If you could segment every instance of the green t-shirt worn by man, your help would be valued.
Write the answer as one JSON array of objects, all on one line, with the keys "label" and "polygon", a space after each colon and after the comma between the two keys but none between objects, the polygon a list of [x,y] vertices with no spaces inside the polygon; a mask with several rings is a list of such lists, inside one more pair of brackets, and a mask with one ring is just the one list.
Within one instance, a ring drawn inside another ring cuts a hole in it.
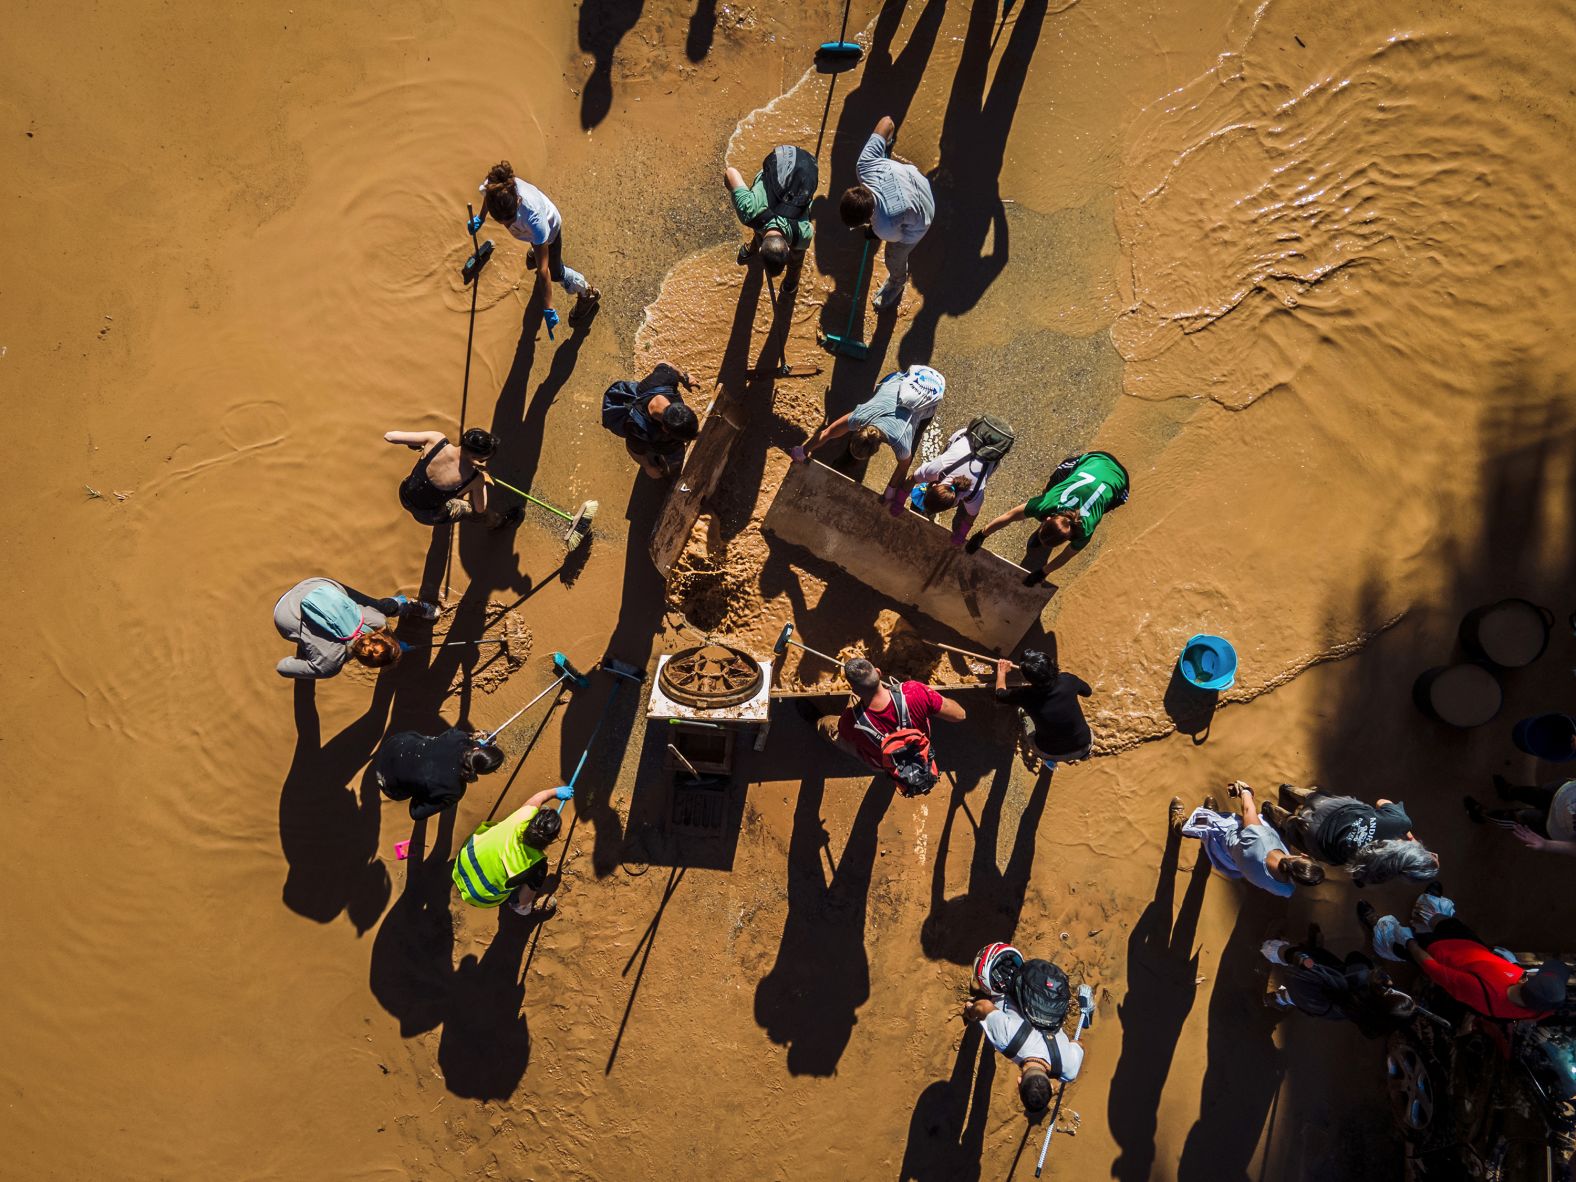
[{"label": "green t-shirt worn by man", "polygon": [[1122,499],[1129,486],[1128,474],[1113,457],[1104,452],[1090,452],[1081,457],[1066,475],[1050,484],[1042,494],[1027,503],[1026,512],[1028,516],[1042,521],[1059,509],[1078,509],[1082,517],[1069,544],[1077,551],[1085,547],[1104,514]]},{"label": "green t-shirt worn by man", "polygon": [[750,189],[739,188],[732,190],[732,197],[739,220],[747,226],[752,226],[763,234],[770,230],[776,230],[782,233],[788,241],[791,249],[801,251],[807,247],[813,235],[813,225],[808,219],[792,220],[781,217],[774,217],[763,220],[758,226],[753,223],[768,211],[768,201],[762,172],[758,172]]}]

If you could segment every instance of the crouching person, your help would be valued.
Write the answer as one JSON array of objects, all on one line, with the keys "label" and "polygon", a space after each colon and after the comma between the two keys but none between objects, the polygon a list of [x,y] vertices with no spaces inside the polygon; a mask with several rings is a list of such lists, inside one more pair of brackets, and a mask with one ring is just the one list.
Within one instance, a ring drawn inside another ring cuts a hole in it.
[{"label": "crouching person", "polygon": [[1025,962],[1018,950],[1006,944],[991,944],[977,956],[973,989],[975,997],[963,1010],[964,1021],[981,1024],[986,1038],[999,1053],[1012,1060],[1020,1069],[1018,1089],[1026,1114],[1033,1116],[1047,1109],[1053,1096],[1052,1081],[1071,1082],[1079,1073],[1084,1053],[1078,1041],[1067,1036],[1061,1028],[1072,1000],[1066,974],[1050,962],[1036,959]]},{"label": "crouching person", "polygon": [[681,471],[688,443],[696,438],[699,430],[698,417],[684,401],[679,388],[694,389],[690,374],[662,361],[649,375],[638,383],[625,380],[615,381],[603,394],[602,419],[604,428],[625,440],[628,453],[652,479],[662,479],[677,475]]},{"label": "crouching person", "polygon": [[572,798],[573,789],[563,787],[545,790],[532,797],[518,810],[500,822],[482,824],[460,850],[451,877],[462,898],[470,906],[493,908],[508,900],[511,909],[520,915],[546,917],[556,909],[556,897],[538,898],[547,880],[545,848],[558,838],[562,823],[559,811],[544,808],[550,800]]}]

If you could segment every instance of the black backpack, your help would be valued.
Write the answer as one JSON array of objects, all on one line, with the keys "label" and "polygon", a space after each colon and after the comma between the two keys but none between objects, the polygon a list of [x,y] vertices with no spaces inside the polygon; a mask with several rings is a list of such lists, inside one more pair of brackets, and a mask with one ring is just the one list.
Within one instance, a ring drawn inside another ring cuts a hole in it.
[{"label": "black backpack", "polygon": [[764,158],[761,170],[768,206],[765,218],[780,217],[792,222],[802,219],[812,202],[818,187],[818,166],[815,156],[793,145],[780,145]]},{"label": "black backpack", "polygon": [[1001,420],[989,415],[983,415],[974,419],[967,428],[966,435],[971,451],[975,457],[988,463],[998,463],[1009,453],[1015,441],[1015,435],[1010,426]]},{"label": "black backpack", "polygon": [[1009,994],[1019,1012],[1048,1037],[1061,1028],[1070,1007],[1071,991],[1067,976],[1059,967],[1044,959],[1032,959],[1024,963],[1011,982]]}]

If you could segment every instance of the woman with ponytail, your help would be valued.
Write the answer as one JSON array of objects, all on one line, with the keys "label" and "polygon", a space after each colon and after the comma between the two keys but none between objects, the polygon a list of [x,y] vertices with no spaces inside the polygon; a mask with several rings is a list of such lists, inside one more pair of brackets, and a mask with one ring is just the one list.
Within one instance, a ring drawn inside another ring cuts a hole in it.
[{"label": "woman with ponytail", "polygon": [[553,304],[552,283],[556,282],[577,299],[567,318],[573,326],[589,318],[599,302],[600,294],[580,273],[564,265],[562,255],[563,240],[561,216],[556,206],[540,190],[516,176],[509,161],[502,161],[491,168],[481,186],[484,213],[509,231],[518,240],[528,243],[527,266],[536,272],[544,307],[544,318],[550,330],[560,322]]}]

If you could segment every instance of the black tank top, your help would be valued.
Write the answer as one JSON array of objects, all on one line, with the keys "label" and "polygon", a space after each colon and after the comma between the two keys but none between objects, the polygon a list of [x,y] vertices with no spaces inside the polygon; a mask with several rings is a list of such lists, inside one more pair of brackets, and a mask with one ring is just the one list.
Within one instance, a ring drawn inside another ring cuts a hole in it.
[{"label": "black tank top", "polygon": [[442,509],[446,502],[465,490],[476,478],[478,473],[474,472],[457,486],[446,488],[435,483],[428,475],[427,469],[432,458],[448,445],[446,438],[419,458],[412,471],[400,485],[400,501],[408,510],[434,512]]}]

